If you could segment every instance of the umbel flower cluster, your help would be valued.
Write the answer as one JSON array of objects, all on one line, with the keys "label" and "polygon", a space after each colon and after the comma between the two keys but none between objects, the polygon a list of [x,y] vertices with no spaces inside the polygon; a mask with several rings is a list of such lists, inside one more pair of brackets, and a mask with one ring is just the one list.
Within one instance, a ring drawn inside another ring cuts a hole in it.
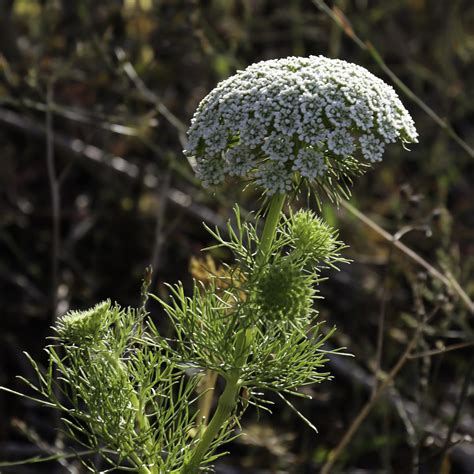
[{"label": "umbel flower cluster", "polygon": [[363,68],[345,61],[318,56],[311,56],[306,58],[298,57],[264,61],[254,64],[217,85],[201,102],[194,115],[188,134],[189,143],[185,154],[196,159],[198,175],[206,186],[220,184],[228,174],[246,177],[271,194],[288,192],[299,178],[321,183],[331,175],[340,177],[360,169],[362,164],[381,160],[386,144],[400,140],[404,143],[416,142],[418,136],[411,117],[402,104],[393,88]]}]

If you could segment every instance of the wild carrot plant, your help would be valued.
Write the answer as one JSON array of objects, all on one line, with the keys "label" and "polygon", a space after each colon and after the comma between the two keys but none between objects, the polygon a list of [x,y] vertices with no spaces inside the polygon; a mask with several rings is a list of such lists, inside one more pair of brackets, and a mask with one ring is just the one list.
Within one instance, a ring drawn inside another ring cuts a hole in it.
[{"label": "wild carrot plant", "polygon": [[[346,262],[340,252],[344,247],[336,232],[311,210],[284,211],[302,189],[308,189],[318,197],[326,194],[333,200],[347,193],[351,180],[381,158],[389,142],[415,143],[418,136],[411,118],[392,88],[359,66],[319,56],[265,61],[253,65],[220,83],[199,105],[188,133],[188,145],[185,152],[205,186],[219,185],[228,175],[241,177],[245,183],[262,191],[262,207],[244,222],[237,203],[234,208],[235,218],[227,224],[226,236],[218,229],[207,228],[218,246],[230,250],[234,260],[219,274],[211,275],[207,286],[196,281],[189,293],[182,283],[169,285],[169,298],[156,298],[173,325],[174,336],[166,339],[160,332],[160,325],[142,310],[125,309],[106,301],[87,311],[68,313],[58,321],[54,342],[46,348],[50,364],[45,372],[30,358],[39,380],[23,380],[37,395],[22,395],[61,412],[66,432],[89,451],[101,454],[111,466],[127,467],[141,473],[195,473],[210,469],[221,451],[217,448],[235,437],[240,418],[248,403],[268,408],[264,394],[272,391],[284,396],[301,395],[298,388],[331,379],[324,365],[331,353],[323,345],[334,329],[325,330],[317,319],[316,298],[322,268]],[[197,390],[199,379],[213,375],[223,379],[224,388],[212,413],[199,402],[210,394]],[[89,456],[84,462],[93,470]]]}]

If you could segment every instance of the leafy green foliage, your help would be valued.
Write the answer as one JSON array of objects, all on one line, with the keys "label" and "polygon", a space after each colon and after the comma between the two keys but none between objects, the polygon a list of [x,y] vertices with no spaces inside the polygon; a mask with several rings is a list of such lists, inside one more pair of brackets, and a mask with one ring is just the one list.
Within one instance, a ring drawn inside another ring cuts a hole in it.
[{"label": "leafy green foliage", "polygon": [[67,432],[70,437],[94,452],[100,453],[112,466],[133,466],[140,472],[148,473],[169,472],[180,467],[184,460],[189,439],[189,432],[193,422],[192,405],[196,380],[187,378],[183,372],[172,363],[164,352],[151,349],[138,338],[139,312],[129,308],[123,309],[106,301],[88,311],[70,313],[60,320],[57,329],[59,337],[54,344],[45,348],[50,362],[45,374],[32,359],[31,361],[38,375],[37,385],[24,380],[37,394],[35,400],[60,412]]},{"label": "leafy green foliage", "polygon": [[[260,242],[257,231],[258,221],[242,223],[238,206],[235,211],[235,229],[228,223],[229,240],[223,238],[219,230],[208,229],[218,242],[217,246],[229,249],[234,254],[235,264],[227,267],[227,275],[215,275],[208,287],[194,283],[193,296],[186,296],[182,283],[171,287],[171,298],[168,303],[158,298],[174,325],[176,336],[173,340],[166,340],[160,336],[155,326],[152,330],[158,345],[172,354],[176,363],[203,369],[211,368],[225,378],[236,367],[235,346],[235,335],[244,330],[249,330],[245,360],[241,367],[240,384],[248,389],[259,388],[281,391],[294,392],[298,386],[326,380],[329,374],[321,371],[328,354],[321,348],[326,338],[321,335],[319,325],[314,322],[317,312],[313,307],[317,294],[315,287],[319,280],[320,266],[345,261],[338,254],[342,244],[336,241],[334,231],[312,215],[297,213],[288,219],[280,220],[268,255],[261,259],[258,252]],[[306,232],[301,228],[310,223]],[[322,256],[326,248],[328,253]]]},{"label": "leafy green foliage", "polygon": [[[170,285],[170,301],[159,300],[174,326],[175,334],[172,339],[165,339],[142,307],[136,310],[105,301],[86,311],[71,311],[57,321],[55,343],[46,348],[49,364],[46,373],[30,358],[38,376],[38,384],[24,380],[38,395],[34,397],[23,395],[60,412],[68,435],[91,453],[100,453],[111,466],[134,469],[145,474],[168,472],[196,473],[222,454],[215,454],[217,448],[235,436],[233,429],[248,404],[238,405],[240,389],[247,388],[249,403],[266,406],[261,389],[298,395],[298,387],[331,379],[324,368],[328,352],[322,347],[332,331],[324,335],[315,319],[317,312],[314,307],[320,270],[323,266],[345,261],[338,254],[343,245],[337,241],[334,231],[309,212],[301,211],[283,219],[280,214],[282,199],[269,213],[263,234],[267,240],[264,246],[257,231],[258,221],[242,223],[239,208],[235,208],[235,228],[228,222],[229,239],[224,239],[218,230],[209,230],[217,241],[216,246],[231,250],[236,261],[221,273],[211,276],[209,285],[194,283],[192,294],[188,297],[182,284]],[[225,379],[226,386],[209,426],[196,437],[196,387],[203,371],[213,369]],[[94,471],[90,460],[84,459],[84,464]]]}]

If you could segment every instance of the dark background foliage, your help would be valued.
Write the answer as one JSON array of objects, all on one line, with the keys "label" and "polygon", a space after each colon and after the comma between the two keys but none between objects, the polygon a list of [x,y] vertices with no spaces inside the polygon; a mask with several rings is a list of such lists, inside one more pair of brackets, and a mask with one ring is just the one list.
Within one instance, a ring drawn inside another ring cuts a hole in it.
[{"label": "dark background foliage", "polygon": [[[124,305],[139,305],[141,281],[146,265],[154,265],[152,292],[163,294],[163,282],[190,281],[188,261],[210,242],[200,223],[222,224],[236,201],[249,211],[260,206],[258,194],[231,183],[215,191],[202,190],[182,152],[187,124],[200,99],[220,80],[255,61],[292,55],[322,54],[358,63],[393,84],[415,119],[421,141],[409,152],[391,145],[383,162],[354,184],[351,203],[440,271],[441,278],[432,275],[349,211],[324,202],[322,213],[350,246],[345,255],[355,260],[321,285],[320,318],[339,328],[332,344],[347,346],[355,358],[336,358],[329,363],[336,380],[308,389],[314,399],[294,402],[300,411],[320,429],[317,435],[276,398],[273,417],[249,409],[243,426],[248,435],[231,445],[232,454],[221,462],[220,472],[318,472],[374,391],[374,374],[379,366],[385,375],[400,358],[421,320],[428,320],[412,352],[422,356],[406,360],[390,387],[372,408],[342,453],[333,472],[362,473],[470,473],[474,472],[472,356],[473,326],[468,297],[474,293],[473,133],[474,129],[474,2],[467,0],[344,0],[328,2],[329,12],[310,0],[102,0],[0,0],[0,384],[19,389],[15,375],[32,376],[22,350],[39,358],[56,315],[110,298]],[[28,403],[0,394],[0,456],[11,459],[53,452],[54,417]],[[80,472],[80,465],[71,461],[11,469],[7,472]],[[384,70],[384,64],[414,92],[409,98]],[[439,116],[425,112],[420,101],[430,106]],[[154,318],[160,316],[158,309],[150,306]]]}]

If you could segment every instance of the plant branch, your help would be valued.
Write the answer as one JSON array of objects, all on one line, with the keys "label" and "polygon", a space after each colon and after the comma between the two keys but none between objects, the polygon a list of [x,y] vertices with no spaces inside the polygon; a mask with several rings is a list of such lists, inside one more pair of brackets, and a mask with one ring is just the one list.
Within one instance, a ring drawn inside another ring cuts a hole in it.
[{"label": "plant branch", "polygon": [[[237,334],[235,340],[235,366],[226,377],[226,387],[219,399],[217,408],[209,424],[206,428],[189,461],[183,468],[183,474],[193,474],[198,472],[200,464],[209,448],[223,426],[227,423],[232,412],[236,408],[240,386],[239,380],[242,368],[247,359],[250,345],[253,337],[253,329],[241,329]],[[281,213],[285,200],[286,194],[278,194],[272,196],[266,218],[258,250],[258,259],[266,259],[269,253],[276,234],[276,230],[281,217]]]},{"label": "plant branch", "polygon": [[469,342],[464,342],[452,344],[439,349],[428,350],[423,352],[414,353],[409,356],[412,359],[418,358],[429,357],[444,354],[448,352],[462,349],[474,346],[474,342],[468,341]]},{"label": "plant branch", "polygon": [[444,444],[440,454],[440,465],[444,464],[443,463],[445,453],[448,451],[451,445],[451,441],[454,433],[457,427],[461,415],[461,411],[468,396],[469,389],[474,372],[474,355],[470,361],[464,380],[459,397],[458,403],[456,405],[456,409],[448,430]]},{"label": "plant branch", "polygon": [[140,399],[137,395],[131,382],[126,368],[119,358],[115,354],[111,354],[105,350],[101,352],[102,354],[114,368],[123,378],[127,383],[130,396],[130,402],[135,410],[136,416],[137,427],[139,431],[144,437],[144,445],[147,459],[146,461],[149,467],[137,456],[132,446],[130,454],[141,474],[158,474],[157,466],[153,462],[151,458],[153,451],[153,441],[151,427],[145,411],[145,407]]},{"label": "plant branch", "polygon": [[379,372],[381,372],[384,340],[385,324],[387,308],[388,292],[388,286],[390,275],[390,267],[392,262],[393,250],[392,245],[389,249],[389,255],[384,270],[383,282],[381,300],[381,304],[378,323],[375,363],[375,377],[374,381],[375,381],[372,391],[372,395],[375,395],[377,389]]}]

